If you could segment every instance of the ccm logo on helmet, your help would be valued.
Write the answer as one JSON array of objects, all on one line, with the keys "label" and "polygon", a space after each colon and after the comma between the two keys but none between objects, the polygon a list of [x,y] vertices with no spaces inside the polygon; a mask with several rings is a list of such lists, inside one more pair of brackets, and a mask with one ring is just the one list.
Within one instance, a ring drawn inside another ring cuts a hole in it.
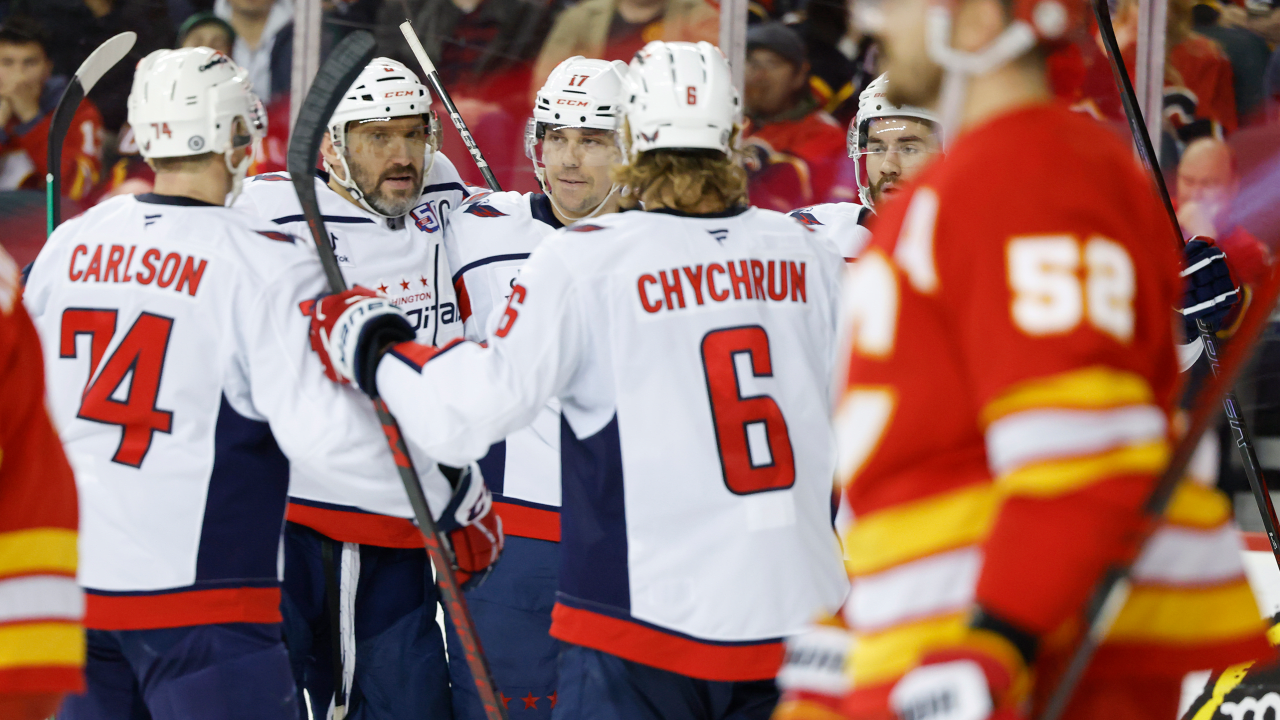
[{"label": "ccm logo on helmet", "polygon": [[561,98],[556,100],[556,105],[565,105],[573,107],[584,107],[588,105],[588,101]]},{"label": "ccm logo on helmet", "polygon": [[416,94],[416,91],[412,90],[401,90],[399,91],[395,91],[389,92],[384,95],[384,98],[391,98],[408,96],[412,96]]}]

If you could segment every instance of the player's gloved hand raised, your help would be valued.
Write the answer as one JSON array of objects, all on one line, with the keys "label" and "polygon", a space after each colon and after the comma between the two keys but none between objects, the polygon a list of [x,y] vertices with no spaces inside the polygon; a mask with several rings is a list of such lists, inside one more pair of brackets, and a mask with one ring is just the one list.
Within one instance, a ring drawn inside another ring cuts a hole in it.
[{"label": "player's gloved hand raised", "polygon": [[356,286],[344,292],[319,298],[313,305],[310,335],[311,347],[320,355],[327,376],[335,382],[345,384],[354,381],[368,396],[377,397],[375,375],[377,363],[385,349],[394,344],[414,339],[415,333],[405,315],[384,296],[362,287]]},{"label": "player's gloved hand raised", "polygon": [[460,470],[452,498],[442,513],[437,526],[445,533],[453,552],[458,580],[464,589],[475,587],[482,583],[500,556],[504,543],[500,517],[493,510],[492,498],[477,464],[473,463]]},{"label": "player's gloved hand raised", "polygon": [[1030,685],[1030,674],[1018,651],[998,634],[983,630],[969,631],[965,642],[926,653],[919,666],[907,673],[893,688],[889,698],[891,707],[902,720],[1020,720],[1026,717]]},{"label": "player's gloved hand raised", "polygon": [[1181,311],[1186,322],[1188,337],[1194,339],[1199,333],[1196,324],[1197,319],[1205,321],[1213,331],[1220,329],[1225,319],[1240,302],[1241,294],[1239,286],[1232,274],[1225,252],[1215,245],[1213,239],[1203,236],[1195,236],[1184,247],[1185,268],[1181,274],[1184,279],[1184,293]]},{"label": "player's gloved hand raised", "polygon": [[855,640],[838,615],[825,619],[809,627],[805,631],[786,640],[784,661],[776,679],[781,697],[771,720],[828,720],[839,715],[841,702],[852,687],[850,675],[846,671],[846,660]]}]

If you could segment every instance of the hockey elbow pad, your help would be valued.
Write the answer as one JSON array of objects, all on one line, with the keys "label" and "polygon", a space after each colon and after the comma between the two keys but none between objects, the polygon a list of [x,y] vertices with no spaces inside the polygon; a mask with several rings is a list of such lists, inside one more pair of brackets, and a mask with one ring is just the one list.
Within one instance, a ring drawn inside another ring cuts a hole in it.
[{"label": "hockey elbow pad", "polygon": [[439,527],[452,551],[457,578],[465,591],[480,585],[499,559],[504,546],[501,518],[493,509],[492,497],[485,484],[478,465],[473,463],[461,470],[451,499],[440,517]]}]

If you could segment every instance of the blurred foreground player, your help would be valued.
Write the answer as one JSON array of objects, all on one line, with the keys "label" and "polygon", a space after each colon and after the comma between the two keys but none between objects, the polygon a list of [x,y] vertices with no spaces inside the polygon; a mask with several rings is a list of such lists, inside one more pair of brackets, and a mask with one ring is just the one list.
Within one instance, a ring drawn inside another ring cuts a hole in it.
[{"label": "blurred foreground player", "polygon": [[[337,688],[357,717],[448,717],[450,710],[449,678],[443,639],[436,618],[439,598],[423,542],[402,484],[374,474],[353,478],[293,471],[285,542],[284,605],[285,635],[298,688],[307,690],[316,715],[323,715]],[[320,148],[326,170],[315,172],[316,198],[342,271],[350,283],[378,289],[409,318],[419,342],[440,345],[463,335],[442,241],[447,212],[458,207],[468,193],[450,160],[439,151],[439,131],[428,90],[403,63],[377,57],[360,73],[335,110]],[[297,237],[310,237],[289,173],[269,173],[250,179],[234,206]],[[443,482],[434,462],[420,468]]]},{"label": "blurred foreground player", "polygon": [[[24,297],[43,341],[52,413],[76,473],[83,513],[78,580],[87,593],[87,691],[65,701],[60,718],[107,718],[296,720],[300,712],[281,631],[279,557],[290,473],[398,479],[384,437],[366,398],[325,381],[323,367],[306,348],[309,320],[298,308],[326,284],[313,247],[223,205],[239,191],[253,139],[262,137],[264,119],[243,70],[215,50],[197,48],[151,53],[139,64],[129,99],[130,124],[142,132],[141,153],[156,168],[156,193],[112,198],[56,229],[33,266]],[[432,504],[480,522],[489,501],[479,482],[450,501],[450,485],[424,473],[422,479]]]},{"label": "blurred foreground player", "polygon": [[[525,148],[545,192],[480,194],[451,215],[443,233],[466,326],[467,340],[488,342],[531,251],[567,224],[618,211],[620,188],[610,179],[610,167],[622,158],[617,135],[627,64],[574,56],[557,65],[537,95]],[[520,702],[521,718],[549,718],[556,701],[556,662],[561,644],[549,635],[558,579],[561,489],[561,420],[558,402],[552,398],[531,424],[494,444],[479,462],[503,522],[504,558],[483,585],[468,592],[469,606],[495,679],[504,696]],[[483,718],[483,711],[457,640],[449,631],[455,718]]]},{"label": "blurred foreground player", "polygon": [[[847,383],[836,417],[847,500],[857,520],[843,538],[853,588],[842,615],[857,637],[848,664],[852,689],[841,696],[812,683],[790,689],[792,718],[901,716],[950,720],[1036,716],[1080,632],[1085,601],[1107,566],[1126,554],[1155,480],[1167,463],[1174,437],[1171,417],[1178,387],[1173,316],[1183,288],[1166,218],[1130,148],[1097,122],[1053,104],[1044,69],[1047,50],[1082,24],[1081,5],[1053,0],[962,0],[953,7],[922,0],[892,0],[885,19],[890,103],[929,106],[938,100],[944,83],[965,82],[938,110],[959,123],[947,155],[880,211],[874,238],[852,272],[843,295],[850,341]],[[1228,501],[1211,488],[1184,481],[1133,571],[1131,591],[1066,712],[1067,718],[1173,718],[1183,676],[1198,667],[1219,667],[1268,653],[1256,604],[1245,578]],[[954,48],[926,44],[926,16],[954,24],[939,37]],[[1020,150],[993,175],[990,162],[1009,146]],[[965,78],[962,67],[986,69]]]},{"label": "blurred foreground player", "polygon": [[861,204],[849,202],[825,203],[795,210],[788,214],[818,232],[827,234],[847,260],[855,260],[871,238],[867,226],[877,204],[898,191],[926,167],[930,159],[942,150],[937,114],[924,108],[892,105],[887,101],[888,75],[883,73],[860,94],[858,110],[848,129],[846,144],[849,157],[855,160],[855,175]]},{"label": "blurred foreground player", "polygon": [[780,638],[802,629],[814,614],[834,610],[847,588],[829,518],[834,456],[829,425],[837,282],[843,263],[834,246],[781,214],[745,206],[745,175],[733,156],[737,102],[727,62],[714,45],[653,42],[634,58],[628,74],[626,160],[613,177],[643,209],[583,221],[540,243],[524,265],[488,349],[468,342],[441,350],[404,342],[379,357],[365,354],[385,342],[361,316],[370,299],[357,290],[318,302],[314,333],[348,339],[325,354],[339,374],[383,395],[405,430],[449,463],[480,457],[495,442],[534,420],[552,397],[560,400],[562,469],[561,572],[551,634],[567,644],[560,657],[555,719],[766,719],[778,698],[773,678],[783,657]]},{"label": "blurred foreground player", "polygon": [[0,662],[0,717],[12,720],[42,720],[54,714],[64,693],[83,691],[84,635],[80,622],[83,616],[83,593],[75,582],[77,525],[77,508],[74,478],[46,410],[43,366],[39,337],[20,299],[19,273],[13,260],[0,248],[0,396],[5,400],[0,415]]}]

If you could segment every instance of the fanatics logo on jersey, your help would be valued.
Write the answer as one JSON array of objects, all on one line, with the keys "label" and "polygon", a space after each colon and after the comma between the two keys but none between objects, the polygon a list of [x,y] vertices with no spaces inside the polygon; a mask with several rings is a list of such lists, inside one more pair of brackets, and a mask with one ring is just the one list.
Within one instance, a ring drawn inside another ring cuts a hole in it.
[{"label": "fanatics logo on jersey", "polygon": [[477,202],[469,205],[464,212],[480,217],[487,217],[489,218],[506,216],[506,214],[489,205]]},{"label": "fanatics logo on jersey", "polygon": [[[671,310],[687,308],[686,298],[700,307],[709,300],[720,303],[731,299],[782,302],[807,303],[806,282],[806,263],[788,260],[766,261],[753,259],[678,268],[640,275],[636,283],[641,304],[647,313],[656,314],[664,308]],[[686,297],[686,287],[691,291]]]},{"label": "fanatics logo on jersey", "polygon": [[250,180],[254,181],[279,182],[289,182],[291,178],[284,176],[284,173],[273,173],[269,174],[264,174],[256,176]]},{"label": "fanatics logo on jersey", "polygon": [[294,241],[294,237],[286,233],[278,231],[256,231],[261,235],[275,241],[293,243]]}]

